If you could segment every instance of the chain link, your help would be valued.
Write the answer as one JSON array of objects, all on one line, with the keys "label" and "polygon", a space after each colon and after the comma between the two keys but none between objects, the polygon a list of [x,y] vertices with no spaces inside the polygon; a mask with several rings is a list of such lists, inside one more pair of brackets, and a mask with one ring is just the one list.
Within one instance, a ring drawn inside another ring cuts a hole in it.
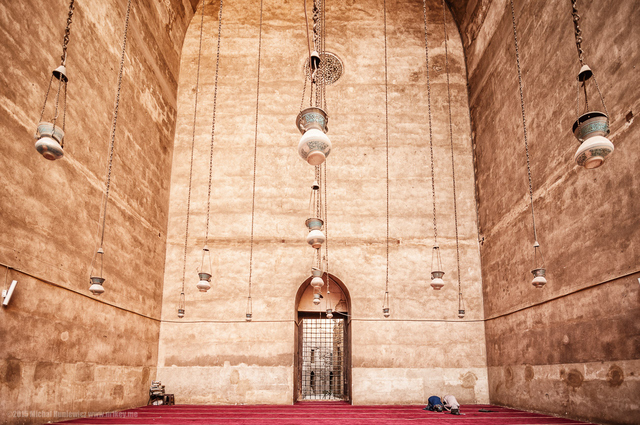
[{"label": "chain link", "polygon": [[71,0],[69,7],[68,16],[66,24],[65,32],[63,40],[63,48],[61,58],[61,65],[64,66],[66,62],[67,51],[67,47],[69,42],[70,34],[70,28],[74,11],[74,6],[75,0]]},{"label": "chain link", "polygon": [[215,141],[215,134],[216,116],[217,104],[218,84],[220,57],[221,36],[222,22],[223,0],[220,0],[218,23],[218,34],[216,58],[216,65],[214,85],[214,93],[212,118],[211,141],[209,164],[209,172],[207,206],[206,220],[205,241],[205,247],[208,246],[210,218],[210,210],[212,186],[213,160],[213,156]]},{"label": "chain link", "polygon": [[581,65],[584,65],[584,52],[581,46],[582,41],[583,41],[581,28],[579,27],[580,16],[577,9],[577,0],[571,0],[572,4],[572,15],[574,24],[576,45],[578,53],[579,60]]},{"label": "chain link", "polygon": [[434,242],[434,246],[437,245],[437,233],[436,210],[435,174],[434,165],[433,140],[432,123],[431,96],[431,92],[429,68],[429,55],[428,46],[427,23],[427,13],[426,0],[423,0],[424,27],[425,45],[426,69],[427,91],[428,114],[429,134],[430,159],[431,171],[431,182],[432,192],[433,214]]},{"label": "chain link", "polygon": [[384,36],[385,84],[385,129],[386,151],[386,269],[385,290],[385,294],[388,294],[389,276],[389,199],[389,136],[388,113],[388,71],[387,48],[387,27],[386,0],[383,1],[384,30]]},{"label": "chain link", "polygon": [[446,7],[445,0],[442,1],[443,11],[443,25],[444,33],[445,55],[445,66],[447,86],[449,121],[449,132],[451,148],[452,177],[453,189],[454,217],[456,248],[457,275],[459,296],[462,297],[461,282],[460,262],[459,241],[457,207],[457,201],[456,188],[454,150],[451,100],[450,79],[448,55],[448,39],[446,21]]},{"label": "chain link", "polygon": [[256,104],[255,122],[254,143],[253,175],[252,192],[252,204],[251,223],[250,246],[249,285],[249,290],[248,299],[251,299],[252,279],[253,250],[254,240],[254,229],[255,207],[255,193],[256,179],[257,157],[258,129],[259,103],[260,75],[261,48],[262,36],[263,14],[263,0],[260,0],[260,12],[259,35],[258,52],[257,75]]},{"label": "chain link", "polygon": [[523,125],[523,131],[527,165],[527,170],[529,190],[534,238],[537,242],[537,231],[535,221],[535,216],[533,198],[533,190],[529,151],[525,109],[522,78],[518,43],[516,23],[515,14],[515,10],[513,0],[510,0],[512,19],[517,68],[519,89],[521,109]]}]

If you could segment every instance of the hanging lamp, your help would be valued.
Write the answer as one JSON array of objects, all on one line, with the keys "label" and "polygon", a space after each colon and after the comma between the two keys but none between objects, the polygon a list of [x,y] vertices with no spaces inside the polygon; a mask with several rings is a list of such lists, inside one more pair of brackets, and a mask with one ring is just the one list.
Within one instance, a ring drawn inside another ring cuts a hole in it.
[{"label": "hanging lamp", "polygon": [[177,310],[177,314],[178,318],[183,318],[185,314],[185,304],[186,304],[184,291],[181,291],[179,298],[179,301]]},{"label": "hanging lamp", "polygon": [[[447,88],[449,127],[449,133],[451,152],[452,180],[454,215],[455,238],[456,244],[456,260],[459,302],[458,317],[463,318],[465,313],[462,295],[460,260],[459,235],[458,226],[457,208],[456,173],[455,172],[454,149],[453,136],[452,111],[451,106],[452,102],[450,86],[450,75],[448,63],[448,39],[446,21],[446,7],[445,0],[443,0],[442,3],[445,52],[445,68]],[[438,251],[435,256],[439,255],[439,248],[434,247],[434,251]],[[439,273],[445,274],[441,271],[437,274],[442,277]],[[433,272],[431,277],[434,277]]]},{"label": "hanging lamp", "polygon": [[464,318],[465,314],[465,305],[463,297],[461,290],[458,295],[459,295],[459,301],[458,316],[460,319]]},{"label": "hanging lamp", "polygon": [[[211,287],[212,268],[211,263],[211,253],[208,246],[209,238],[211,197],[213,168],[213,156],[215,141],[215,131],[217,102],[218,84],[220,57],[221,36],[222,22],[223,0],[220,0],[218,22],[217,52],[216,57],[216,65],[214,87],[213,107],[210,150],[209,165],[208,193],[207,198],[206,221],[204,243],[201,265],[199,272],[199,281],[196,288],[201,292],[207,292]],[[201,21],[200,45],[201,47],[202,35],[203,30]],[[203,1],[203,10],[202,15],[204,15],[204,0]],[[194,132],[195,130],[195,118],[194,120]]]},{"label": "hanging lamp", "polygon": [[257,166],[258,123],[259,111],[260,76],[261,60],[261,46],[262,36],[263,14],[263,0],[260,0],[259,36],[258,43],[257,72],[256,97],[255,118],[254,141],[253,171],[252,188],[252,202],[251,219],[250,242],[249,280],[248,285],[248,293],[246,311],[245,317],[247,322],[252,321],[252,301],[251,292],[252,288],[253,264],[254,229],[255,215],[256,174]]},{"label": "hanging lamp", "polygon": [[[45,98],[35,136],[36,141],[35,146],[36,150],[46,159],[51,160],[61,159],[63,155],[64,135],[64,131],[66,122],[67,92],[67,88],[68,78],[66,72],[67,49],[70,36],[70,28],[72,21],[75,0],[70,0],[68,15],[63,42],[61,60],[60,65],[53,71],[46,91]],[[49,95],[54,78],[58,80],[53,116],[50,121],[43,121]],[[63,92],[62,99],[63,105],[62,122],[62,126],[56,126],[59,116],[59,107],[61,92]]]},{"label": "hanging lamp", "polygon": [[427,30],[427,15],[426,0],[423,0],[423,5],[424,27],[426,68],[427,92],[428,114],[429,135],[431,182],[432,195],[433,215],[434,243],[432,251],[431,274],[431,287],[435,290],[440,290],[444,285],[443,279],[444,274],[441,257],[441,254],[437,239],[436,201],[435,182],[435,175],[432,126],[431,93],[429,67],[428,37]]},{"label": "hanging lamp", "polygon": [[516,60],[520,100],[526,158],[527,160],[527,170],[531,210],[534,241],[534,261],[532,273],[535,277],[532,281],[532,285],[537,288],[542,288],[547,282],[545,276],[546,270],[541,248],[538,242],[533,199],[533,188],[532,179],[526,122],[526,118],[523,87],[521,71],[515,14],[515,10],[513,0],[510,1]]},{"label": "hanging lamp", "polygon": [[315,249],[319,249],[326,240],[325,234],[321,231],[325,221],[321,218],[322,214],[322,202],[319,181],[320,180],[319,171],[319,167],[316,167],[316,179],[311,187],[311,193],[309,207],[309,217],[305,222],[309,232],[306,238],[307,243]]},{"label": "hanging lamp", "polygon": [[207,292],[211,287],[211,283],[210,285],[212,275],[211,272],[211,264],[210,251],[207,245],[203,249],[201,267],[199,273],[199,281],[197,285],[197,289],[201,292]]},{"label": "hanging lamp", "polygon": [[[577,118],[572,129],[574,135],[578,140],[580,144],[574,156],[574,161],[580,166],[590,169],[597,168],[603,164],[606,157],[614,151],[614,144],[606,137],[610,134],[609,123],[609,116],[604,99],[594,74],[590,67],[584,63],[584,52],[581,46],[582,40],[582,32],[579,25],[580,17],[577,8],[577,0],[572,0],[572,13],[575,31],[575,38],[579,61],[581,67],[577,77],[577,105],[576,114]],[[598,111],[589,105],[589,99],[587,89],[587,83],[592,79],[599,95],[602,106],[605,112]],[[581,85],[584,93],[584,102],[581,108],[580,91]]]},{"label": "hanging lamp", "polygon": [[[306,86],[306,75],[304,84],[300,112],[296,119],[296,126],[302,135],[298,145],[298,152],[301,158],[307,161],[310,165],[317,166],[323,163],[331,152],[332,144],[327,134],[328,130],[328,115],[326,111],[326,80],[325,76],[326,70],[325,50],[324,45],[325,41],[324,20],[324,0],[313,0],[313,40],[314,48],[311,52],[306,4],[306,0],[303,0],[304,4],[307,33],[307,40],[309,55],[309,71],[311,82],[309,107],[303,109]],[[313,100],[315,95],[315,105]]]},{"label": "hanging lamp", "polygon": [[102,220],[100,228],[100,237],[99,246],[92,259],[90,275],[90,292],[95,295],[100,295],[105,292],[103,286],[105,279],[103,276],[104,254],[104,244],[106,223],[107,209],[110,190],[116,131],[124,66],[131,5],[131,0],[128,0],[125,18],[123,40],[120,59],[120,63],[116,95],[109,148],[109,155],[106,180],[101,212]]},{"label": "hanging lamp", "polygon": [[382,309],[383,315],[386,319],[390,316],[389,293],[389,232],[390,228],[389,223],[389,138],[388,107],[388,70],[387,47],[387,23],[386,0],[384,0],[383,5],[384,33],[384,54],[385,88],[385,140],[386,146],[385,155],[386,161],[386,266],[385,289],[383,297],[383,304]]}]

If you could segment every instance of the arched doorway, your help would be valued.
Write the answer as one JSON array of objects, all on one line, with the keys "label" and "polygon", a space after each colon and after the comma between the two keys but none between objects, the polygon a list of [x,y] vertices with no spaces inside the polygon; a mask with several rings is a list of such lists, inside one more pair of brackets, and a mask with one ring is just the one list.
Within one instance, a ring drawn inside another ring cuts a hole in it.
[{"label": "arched doorway", "polygon": [[[294,372],[294,401],[317,400],[351,400],[350,297],[345,285],[336,276],[324,273],[323,278],[325,284],[321,289],[321,301],[319,305],[313,305],[313,289],[310,285],[311,276],[299,287],[296,297],[295,308],[296,326]],[[333,318],[327,318],[326,310],[329,302],[333,311]],[[327,294],[327,278],[330,290]]]}]

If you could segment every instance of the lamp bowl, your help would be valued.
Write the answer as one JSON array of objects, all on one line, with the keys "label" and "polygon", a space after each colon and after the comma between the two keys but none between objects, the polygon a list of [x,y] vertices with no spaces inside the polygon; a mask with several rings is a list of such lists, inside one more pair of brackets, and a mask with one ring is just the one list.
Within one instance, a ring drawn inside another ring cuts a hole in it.
[{"label": "lamp bowl", "polygon": [[91,276],[90,279],[91,284],[89,290],[92,294],[98,296],[105,292],[103,285],[105,279],[100,277],[95,277]]},{"label": "lamp bowl", "polygon": [[252,313],[246,313],[246,321],[248,322],[252,321]]},{"label": "lamp bowl", "polygon": [[465,314],[465,310],[463,309],[459,309],[458,312],[458,317],[460,318],[464,318]]},{"label": "lamp bowl", "polygon": [[310,218],[305,221],[305,225],[308,227],[310,231],[313,230],[321,230],[324,223],[323,219],[317,218]]},{"label": "lamp bowl", "polygon": [[185,314],[185,310],[183,309],[178,309],[178,318],[183,318]]},{"label": "lamp bowl", "polygon": [[593,136],[600,136],[604,137],[608,136],[610,132],[609,125],[609,120],[607,115],[598,111],[592,111],[584,114],[579,117],[578,118],[573,125],[572,129],[575,137],[581,142],[583,142]]},{"label": "lamp bowl", "polygon": [[597,168],[603,164],[606,157],[614,151],[614,146],[612,142],[603,136],[598,135],[590,137],[581,144],[577,150],[574,159],[579,166],[583,166],[588,169],[592,169]]},{"label": "lamp bowl", "polygon": [[307,236],[306,240],[309,245],[316,249],[320,248],[325,241],[326,240],[325,236],[323,232],[319,230],[311,230]]},{"label": "lamp bowl", "polygon": [[383,314],[385,318],[388,318],[390,315],[390,309],[388,307],[384,307],[383,310]]},{"label": "lamp bowl", "polygon": [[64,132],[61,128],[57,127],[54,128],[53,124],[48,122],[40,122],[38,125],[35,137],[36,139],[35,148],[45,159],[54,160],[61,158],[64,154],[62,146],[64,137]]},{"label": "lamp bowl", "polygon": [[431,285],[434,290],[439,290],[444,286],[444,282],[442,278],[445,273],[442,271],[433,271],[432,270],[431,275],[432,280],[430,285]]},{"label": "lamp bowl", "polygon": [[532,281],[532,285],[537,288],[541,288],[547,283],[546,276],[546,269],[542,268],[540,268],[532,270],[532,274],[534,275],[534,279]]},{"label": "lamp bowl", "polygon": [[323,163],[328,155],[330,154],[332,145],[330,139],[323,131],[316,128],[311,128],[304,133],[301,138],[298,145],[298,152],[301,157],[311,165],[319,165]]}]

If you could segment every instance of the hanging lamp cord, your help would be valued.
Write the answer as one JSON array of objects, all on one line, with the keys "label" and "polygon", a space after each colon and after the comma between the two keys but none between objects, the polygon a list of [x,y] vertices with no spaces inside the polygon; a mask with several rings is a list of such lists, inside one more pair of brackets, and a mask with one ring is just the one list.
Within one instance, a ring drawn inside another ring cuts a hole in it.
[{"label": "hanging lamp cord", "polygon": [[431,92],[429,68],[429,55],[428,46],[427,23],[427,13],[426,0],[423,0],[424,27],[425,45],[426,70],[427,92],[428,114],[429,136],[431,175],[432,201],[433,205],[433,218],[434,240],[434,246],[437,245],[437,233],[436,210],[435,174],[434,165],[433,140],[432,123],[431,98]]},{"label": "hanging lamp cord", "polygon": [[389,278],[389,200],[389,141],[388,108],[388,71],[387,48],[387,27],[386,0],[383,3],[384,28],[385,76],[385,129],[386,151],[386,269],[385,290],[385,294],[388,294]]},{"label": "hanging lamp cord", "polygon": [[[325,242],[325,259],[326,263],[327,285],[327,295],[329,293],[329,284],[330,280],[329,269],[329,251],[328,218],[327,211],[328,211],[327,188],[327,161],[326,158],[322,166],[323,167],[324,177],[323,181],[324,185],[324,220]],[[327,300],[330,309],[331,307],[331,300],[329,294]]]},{"label": "hanging lamp cord", "polygon": [[60,65],[62,66],[66,65],[67,49],[70,38],[70,27],[72,23],[72,16],[73,18],[75,0],[71,0],[70,2],[67,20],[66,24],[65,33],[63,39],[63,46]]},{"label": "hanging lamp cord", "polygon": [[[114,149],[118,114],[122,84],[123,71],[124,67],[127,39],[131,6],[131,0],[128,0],[125,21],[122,47],[121,52],[116,96],[114,108],[110,142],[109,149],[109,155],[105,188],[103,199],[102,212],[102,220],[100,234],[100,241],[99,248],[103,248],[105,232],[108,201],[109,196],[112,171]],[[92,268],[96,258],[97,251],[92,261]]]},{"label": "hanging lamp cord", "polygon": [[253,171],[252,192],[251,232],[250,235],[250,254],[249,277],[249,286],[248,299],[251,299],[252,279],[253,250],[254,240],[254,229],[255,207],[256,174],[257,162],[258,125],[259,109],[260,70],[261,62],[261,48],[262,36],[263,14],[263,0],[261,0],[260,3],[259,44],[258,45],[257,78],[256,95],[254,143]]},{"label": "hanging lamp cord", "polygon": [[511,0],[510,1],[513,29],[515,50],[517,70],[518,78],[520,102],[523,126],[523,131],[527,165],[527,170],[529,190],[531,209],[534,238],[535,242],[538,240],[535,219],[535,215],[533,199],[533,191],[529,149],[528,144],[528,137],[526,123],[526,119],[521,68],[516,25],[514,2]]},{"label": "hanging lamp cord", "polygon": [[445,66],[447,86],[449,122],[449,132],[451,148],[452,177],[453,189],[454,217],[456,248],[457,279],[458,281],[459,297],[462,297],[461,282],[460,262],[459,241],[457,207],[456,182],[455,175],[455,169],[453,133],[451,101],[450,78],[448,55],[448,39],[446,21],[446,7],[445,0],[442,3],[443,9],[443,22],[445,51]]},{"label": "hanging lamp cord", "polygon": [[582,41],[583,41],[581,28],[580,27],[579,22],[581,18],[578,13],[577,4],[577,0],[571,0],[572,6],[572,15],[574,24],[575,34],[576,47],[578,52],[578,55],[581,66],[584,65],[584,52],[581,45]]},{"label": "hanging lamp cord", "polygon": [[218,83],[220,59],[221,34],[222,24],[223,0],[220,0],[218,23],[218,33],[216,57],[216,64],[214,86],[213,108],[212,117],[211,140],[210,148],[209,169],[208,191],[207,200],[206,226],[205,235],[205,247],[208,246],[210,222],[210,211],[212,187],[213,157],[215,141],[216,114],[217,106]]},{"label": "hanging lamp cord", "polygon": [[193,165],[195,145],[195,139],[197,116],[198,102],[199,82],[201,58],[203,31],[204,10],[205,6],[205,0],[202,0],[202,7],[200,31],[196,81],[194,107],[194,113],[192,131],[192,138],[190,160],[188,192],[186,218],[185,234],[183,260],[182,283],[182,287],[181,291],[184,293],[186,273],[186,265],[188,246],[188,241],[190,217],[190,204],[192,189],[192,185]]}]

